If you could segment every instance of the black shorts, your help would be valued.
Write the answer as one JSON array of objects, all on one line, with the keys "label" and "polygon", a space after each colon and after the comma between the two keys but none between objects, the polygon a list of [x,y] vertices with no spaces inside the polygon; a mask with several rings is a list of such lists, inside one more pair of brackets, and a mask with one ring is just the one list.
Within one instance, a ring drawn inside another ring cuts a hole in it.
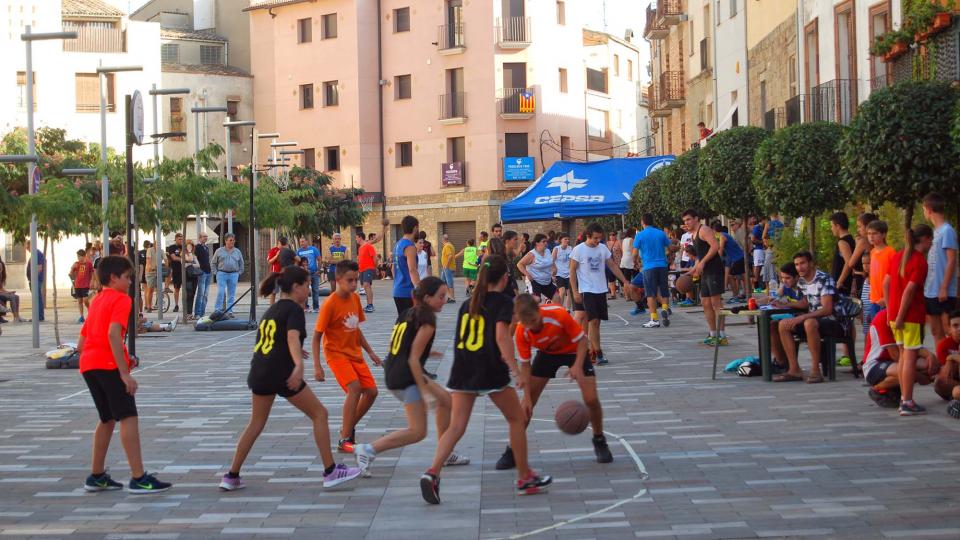
[{"label": "black shorts", "polygon": [[395,297],[394,296],[394,300],[398,315],[400,315],[405,311],[413,307],[413,298]]},{"label": "black shorts", "polygon": [[87,385],[96,408],[101,422],[119,421],[129,417],[134,417],[138,416],[134,395],[127,394],[126,389],[118,370],[90,370],[82,373],[83,378]]},{"label": "black shorts", "polygon": [[[564,366],[568,368],[572,366],[576,359],[576,354],[549,354],[538,351],[533,360],[531,366],[531,375],[535,377],[546,378],[550,379],[555,378],[557,372],[560,367]],[[596,376],[592,362],[588,361],[583,361],[583,371],[585,376]],[[580,339],[587,339],[584,337]]]},{"label": "black shorts", "polygon": [[557,287],[552,283],[546,285],[542,284],[534,280],[531,280],[531,286],[534,296],[537,297],[541,295],[545,297],[549,300],[552,300],[557,291]]},{"label": "black shorts", "polygon": [[172,278],[172,282],[174,286],[179,288],[182,284],[182,278],[181,269],[178,267],[172,267],[171,278]]},{"label": "black shorts", "polygon": [[599,320],[603,321],[608,320],[608,309],[606,293],[582,293],[582,303],[578,303],[574,302],[573,307],[575,311],[581,311],[586,312],[588,321]]},{"label": "black shorts", "polygon": [[945,313],[949,314],[951,312],[956,308],[957,302],[957,297],[948,297],[945,301],[941,302],[938,298],[931,298],[925,297],[926,314],[930,316],[939,316]]},{"label": "black shorts", "polygon": [[706,272],[700,276],[700,297],[709,297],[720,296],[724,293],[723,275],[722,273]]},{"label": "black shorts", "polygon": [[[821,338],[826,337],[830,337],[837,338],[842,337],[843,331],[842,325],[836,320],[832,318],[821,318],[816,319]],[[806,336],[803,322],[794,327],[793,334],[803,341],[806,341]]]},{"label": "black shorts", "polygon": [[81,299],[89,297],[89,288],[74,288],[71,294],[73,298],[77,299]]},{"label": "black shorts", "polygon": [[568,277],[555,276],[555,283],[557,288],[561,288],[570,289],[570,281]]},{"label": "black shorts", "polygon": [[618,280],[612,271],[607,267],[605,269],[605,274],[607,283],[614,283],[618,281]]},{"label": "black shorts", "polygon": [[744,259],[739,259],[741,260],[736,261],[730,265],[730,276],[739,276],[744,275],[745,272]]},{"label": "black shorts", "polygon": [[872,386],[878,384],[886,378],[887,374],[887,369],[895,363],[888,360],[886,361],[880,361],[871,368],[869,372],[865,374],[865,381]]},{"label": "black shorts", "polygon": [[297,389],[292,391],[286,386],[286,379],[282,380],[270,381],[252,381],[248,380],[248,386],[253,394],[263,396],[276,395],[288,399],[295,396],[305,389],[307,385],[303,379]]},{"label": "black shorts", "polygon": [[620,269],[627,281],[629,283],[636,274],[636,270],[632,268],[623,268],[621,267]]}]

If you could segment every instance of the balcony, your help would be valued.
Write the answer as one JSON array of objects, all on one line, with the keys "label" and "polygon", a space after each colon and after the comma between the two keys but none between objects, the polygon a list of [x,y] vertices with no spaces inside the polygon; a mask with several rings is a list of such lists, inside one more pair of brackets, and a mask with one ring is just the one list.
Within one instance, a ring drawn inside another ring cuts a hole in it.
[{"label": "balcony", "polygon": [[461,54],[465,51],[464,30],[464,23],[445,25],[440,26],[438,32],[439,32],[437,44],[439,54],[444,55],[452,55]]},{"label": "balcony", "polygon": [[531,23],[531,17],[506,17],[497,19],[496,36],[498,47],[502,49],[523,49],[528,47],[531,43],[532,36]]},{"label": "balcony", "polygon": [[63,25],[63,31],[70,31],[77,32],[77,39],[63,41],[63,52],[85,52],[110,53],[125,52],[125,33],[120,27],[119,21],[115,22],[107,21],[84,21],[64,20]]},{"label": "balcony", "polygon": [[648,6],[646,12],[646,22],[643,35],[645,39],[652,40],[656,40],[665,39],[669,34],[670,30],[668,26],[660,24],[657,17],[657,11],[652,6]]},{"label": "balcony", "polygon": [[650,88],[650,95],[651,99],[649,113],[651,117],[657,118],[670,117],[673,110],[663,104],[660,98],[660,87],[654,83]]},{"label": "balcony", "polygon": [[458,92],[456,93],[445,94],[439,96],[439,120],[442,125],[464,124],[467,118],[465,110],[466,96],[466,92]]},{"label": "balcony", "polygon": [[660,102],[659,106],[665,106],[668,108],[679,108],[685,106],[685,84],[683,72],[677,71],[669,71],[661,73],[659,89],[660,91]]},{"label": "balcony", "polygon": [[536,110],[536,96],[533,88],[505,88],[499,91],[498,100],[498,108],[500,117],[507,120],[526,120],[534,117]]},{"label": "balcony", "polygon": [[803,104],[801,95],[797,95],[792,97],[785,102],[785,108],[786,125],[790,126],[801,123],[803,115]]},{"label": "balcony", "polygon": [[885,88],[892,86],[893,82],[892,77],[886,74],[882,74],[884,75],[879,75],[869,81],[870,83],[870,89],[871,93],[875,91],[880,89]]},{"label": "balcony", "polygon": [[849,124],[856,110],[857,104],[856,90],[857,80],[840,79],[827,82],[814,87],[808,96],[805,111],[805,120],[810,121],[822,121],[835,122],[845,125]]},{"label": "balcony", "polygon": [[763,121],[763,126],[767,131],[772,132],[785,126],[786,116],[786,107],[775,107],[763,113],[764,114]]},{"label": "balcony", "polygon": [[683,13],[682,0],[657,0],[657,9],[656,9],[658,25],[665,28],[680,23]]}]

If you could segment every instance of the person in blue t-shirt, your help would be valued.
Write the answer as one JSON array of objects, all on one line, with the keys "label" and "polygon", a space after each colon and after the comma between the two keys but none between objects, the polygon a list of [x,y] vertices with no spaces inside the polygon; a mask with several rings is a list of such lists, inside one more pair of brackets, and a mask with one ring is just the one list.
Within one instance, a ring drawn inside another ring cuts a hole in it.
[{"label": "person in blue t-shirt", "polygon": [[307,262],[310,279],[310,286],[313,305],[312,310],[307,308],[306,312],[319,312],[319,305],[320,295],[319,291],[320,285],[320,277],[318,261],[321,257],[321,253],[317,247],[309,244],[306,238],[300,238],[300,247],[295,254],[302,260]]},{"label": "person in blue t-shirt", "polygon": [[350,259],[348,247],[342,244],[342,237],[340,233],[334,233],[331,238],[332,242],[328,249],[330,255],[326,263],[328,264],[327,275],[328,282],[332,292],[336,292],[336,267],[339,262]]},{"label": "person in blue t-shirt", "polygon": [[[727,301],[728,305],[745,301],[745,296],[748,289],[747,288],[745,277],[745,255],[743,249],[732,236],[726,226],[719,226],[719,230],[722,238],[723,256],[726,277],[725,282],[729,284],[733,296]],[[741,298],[741,284],[742,286],[743,295]]]},{"label": "person in blue t-shirt", "polygon": [[[669,317],[670,313],[669,304],[670,294],[668,282],[668,271],[667,252],[672,243],[667,235],[660,229],[653,224],[653,217],[651,213],[646,213],[641,216],[642,229],[634,238],[634,247],[638,252],[642,267],[643,282],[651,319],[642,326],[646,328],[656,328],[670,325]],[[640,310],[636,308],[635,313],[639,314]],[[658,313],[657,307],[659,302],[660,309]]]},{"label": "person in blue t-shirt", "polygon": [[763,233],[764,251],[764,262],[762,270],[762,279],[761,288],[763,288],[763,284],[773,281],[777,281],[779,276],[776,267],[774,259],[774,245],[781,238],[784,225],[780,218],[779,214],[774,213],[770,215]]},{"label": "person in blue t-shirt", "polygon": [[408,309],[413,307],[413,290],[420,282],[419,274],[417,266],[417,253],[415,241],[419,233],[419,221],[413,216],[407,215],[401,222],[401,228],[403,236],[395,245],[393,251],[393,267],[394,271],[393,294],[398,316]]}]

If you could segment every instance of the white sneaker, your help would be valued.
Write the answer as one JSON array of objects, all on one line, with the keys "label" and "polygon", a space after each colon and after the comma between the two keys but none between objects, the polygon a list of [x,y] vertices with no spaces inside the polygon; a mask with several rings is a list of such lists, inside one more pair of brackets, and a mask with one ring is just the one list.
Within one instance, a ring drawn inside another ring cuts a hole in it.
[{"label": "white sneaker", "polygon": [[662,326],[661,325],[660,321],[651,320],[646,323],[642,325],[642,328],[659,328]]},{"label": "white sneaker", "polygon": [[471,462],[469,458],[454,451],[448,457],[444,463],[444,466],[462,466],[467,465]]},{"label": "white sneaker", "polygon": [[354,453],[358,467],[361,471],[361,476],[365,478],[372,476],[369,467],[374,461],[376,456],[372,445],[368,444],[358,444],[354,446]]}]

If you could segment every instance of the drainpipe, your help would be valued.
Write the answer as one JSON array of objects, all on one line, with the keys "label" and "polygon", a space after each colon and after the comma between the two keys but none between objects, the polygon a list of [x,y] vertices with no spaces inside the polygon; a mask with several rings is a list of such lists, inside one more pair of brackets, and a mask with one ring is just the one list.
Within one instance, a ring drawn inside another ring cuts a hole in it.
[{"label": "drainpipe", "polygon": [[[750,120],[750,103],[749,68],[749,52],[747,49],[749,39],[748,28],[748,4],[749,0],[746,0],[743,11],[744,25],[744,47],[745,51],[744,60],[744,68],[746,75],[746,82],[743,102],[746,106],[745,114],[746,118],[746,122],[744,125],[751,125]],[[761,115],[764,113],[761,110]]]},{"label": "drainpipe", "polygon": [[[712,39],[711,46],[713,50],[713,71],[712,75],[714,86],[714,108],[713,129],[716,130],[719,126],[719,108],[718,71],[718,60],[717,45],[719,42],[717,34],[718,33],[716,21],[720,19],[715,9],[711,10],[712,16],[712,21],[705,21],[705,24],[708,24],[711,31]],[[716,8],[718,4],[713,5]]]},{"label": "drainpipe", "polygon": [[[384,99],[383,94],[384,90],[383,67],[382,29],[381,4],[381,0],[377,0],[377,51],[378,73],[378,108],[379,152],[379,164],[381,201],[381,215],[382,219],[386,219],[385,167],[384,148]],[[381,252],[386,260],[387,248],[387,235],[383,235]]]},{"label": "drainpipe", "polygon": [[[807,86],[805,64],[806,66],[806,50],[804,46],[805,37],[804,30],[804,0],[799,0],[798,5],[796,18],[797,22],[797,36],[796,40],[797,54],[797,75],[798,86],[797,91],[798,95],[805,94]],[[804,104],[801,99],[799,104],[801,108],[799,118],[799,122],[804,123]]]}]

